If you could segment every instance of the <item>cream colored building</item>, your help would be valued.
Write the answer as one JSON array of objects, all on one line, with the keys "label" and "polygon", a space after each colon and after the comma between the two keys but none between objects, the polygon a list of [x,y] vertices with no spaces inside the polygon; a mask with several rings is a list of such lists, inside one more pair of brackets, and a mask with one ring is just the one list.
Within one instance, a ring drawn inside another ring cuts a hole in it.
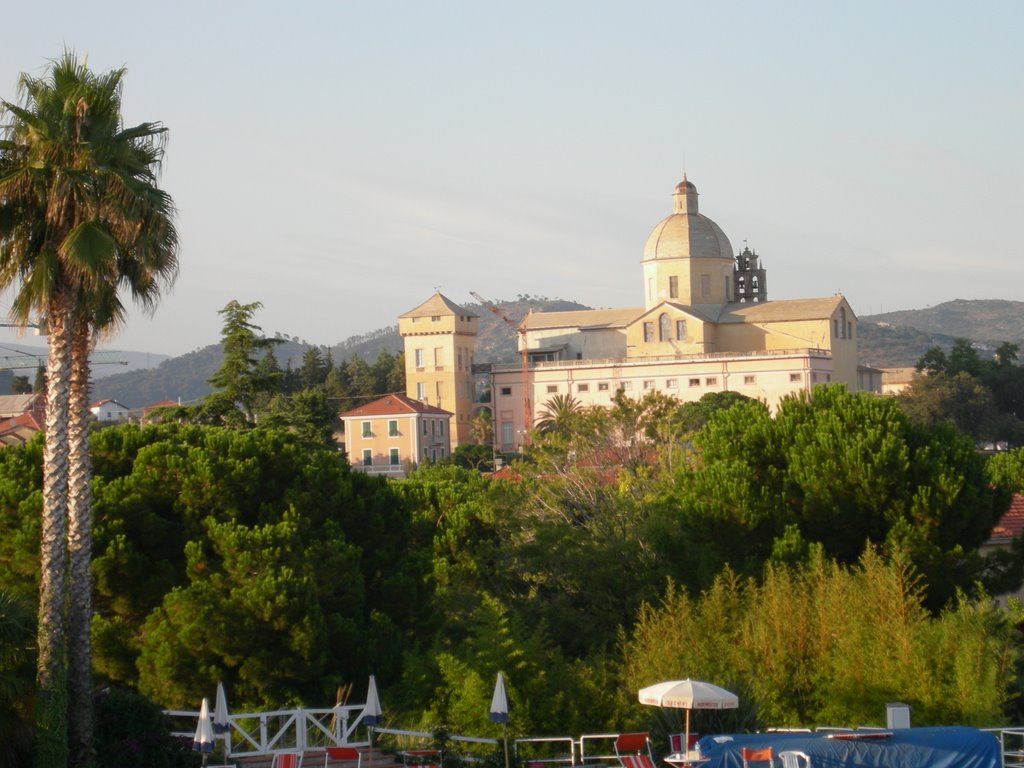
[{"label": "cream colored building", "polygon": [[409,397],[393,393],[340,414],[345,436],[344,447],[351,465],[354,470],[396,478],[405,477],[407,471],[415,468],[421,462],[447,459],[451,453],[452,413]]},{"label": "cream colored building", "polygon": [[414,400],[450,411],[453,415],[453,445],[469,442],[475,397],[475,383],[472,371],[479,317],[437,292],[421,305],[399,316],[399,332],[404,341],[406,384],[406,395]]},{"label": "cream colored building", "polygon": [[608,405],[617,389],[639,398],[655,390],[689,402],[713,391],[735,391],[766,402],[774,410],[784,396],[821,384],[840,383],[853,390],[879,388],[879,371],[857,368],[857,317],[842,294],[826,298],[768,301],[765,269],[756,253],[746,248],[736,256],[723,229],[699,211],[697,188],[685,178],[673,191],[671,214],[657,224],[646,240],[642,258],[643,307],[530,314],[523,320],[520,344],[527,347],[529,363],[525,378],[521,364],[493,365],[492,376],[495,441],[498,451],[519,450],[528,432],[552,396],[569,394],[585,405]]}]

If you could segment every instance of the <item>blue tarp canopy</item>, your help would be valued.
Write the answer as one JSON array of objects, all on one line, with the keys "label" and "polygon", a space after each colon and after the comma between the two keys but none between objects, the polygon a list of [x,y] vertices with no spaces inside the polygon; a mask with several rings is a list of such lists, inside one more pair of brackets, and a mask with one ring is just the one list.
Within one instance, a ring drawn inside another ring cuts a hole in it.
[{"label": "blue tarp canopy", "polygon": [[[710,759],[702,768],[743,768],[741,748],[760,749],[771,747],[776,758],[782,751],[800,751],[810,756],[811,768],[1001,768],[1000,744],[994,734],[967,727],[901,728],[883,733],[864,731],[836,733],[765,733],[706,736],[699,741],[701,756]],[[751,763],[751,768],[764,768],[765,763]]]}]

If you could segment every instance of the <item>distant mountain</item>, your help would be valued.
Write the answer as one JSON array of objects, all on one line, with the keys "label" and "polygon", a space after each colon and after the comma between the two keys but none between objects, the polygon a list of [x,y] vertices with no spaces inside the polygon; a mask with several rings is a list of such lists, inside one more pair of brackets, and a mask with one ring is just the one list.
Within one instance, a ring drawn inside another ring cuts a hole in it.
[{"label": "distant mountain", "polygon": [[968,338],[981,348],[991,350],[1004,342],[1017,343],[1024,354],[1024,302],[1001,300],[956,300],[923,309],[900,311],[862,317],[859,321],[859,356],[862,363],[879,367],[913,366],[929,348],[938,346],[948,351],[956,338]]},{"label": "distant mountain", "polygon": [[[224,361],[221,345],[215,344],[181,356],[165,360],[153,370],[139,370],[103,378],[95,377],[93,400],[114,399],[128,407],[140,407],[162,400],[173,400],[188,404],[197,401],[213,390],[207,382]],[[473,304],[461,305],[480,317],[476,362],[511,362],[517,359],[515,332],[512,327],[486,308]],[[341,363],[355,356],[372,363],[384,351],[395,355],[403,350],[403,343],[395,325],[349,338],[329,348],[335,364]],[[514,301],[497,301],[497,309],[516,325],[528,311],[562,311],[589,308],[576,302],[538,297],[520,296]],[[292,337],[277,334],[279,342],[274,351],[281,368],[299,367],[304,352],[312,346]]]}]

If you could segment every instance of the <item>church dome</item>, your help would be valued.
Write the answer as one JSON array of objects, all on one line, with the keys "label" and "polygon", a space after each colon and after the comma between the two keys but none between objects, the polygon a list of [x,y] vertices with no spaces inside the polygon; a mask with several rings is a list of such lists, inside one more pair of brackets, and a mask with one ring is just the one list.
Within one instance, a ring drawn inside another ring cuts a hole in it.
[{"label": "church dome", "polygon": [[673,195],[674,212],[656,225],[648,238],[644,248],[642,261],[701,258],[733,260],[732,247],[725,233],[714,221],[698,212],[696,187],[684,177],[683,181],[676,186]]}]

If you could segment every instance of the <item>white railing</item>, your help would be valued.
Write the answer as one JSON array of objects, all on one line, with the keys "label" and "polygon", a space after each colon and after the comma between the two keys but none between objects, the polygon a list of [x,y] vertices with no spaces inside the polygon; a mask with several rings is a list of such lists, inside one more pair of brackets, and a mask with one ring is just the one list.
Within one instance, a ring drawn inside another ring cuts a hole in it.
[{"label": "white railing", "polygon": [[[234,757],[271,754],[282,751],[303,751],[331,746],[368,746],[368,740],[355,739],[365,705],[326,708],[279,710],[256,713],[230,713],[228,731],[216,739],[222,739],[225,754]],[[198,715],[197,711],[166,710],[176,726],[172,734],[186,739],[193,736]],[[180,725],[188,730],[177,730]]]}]

